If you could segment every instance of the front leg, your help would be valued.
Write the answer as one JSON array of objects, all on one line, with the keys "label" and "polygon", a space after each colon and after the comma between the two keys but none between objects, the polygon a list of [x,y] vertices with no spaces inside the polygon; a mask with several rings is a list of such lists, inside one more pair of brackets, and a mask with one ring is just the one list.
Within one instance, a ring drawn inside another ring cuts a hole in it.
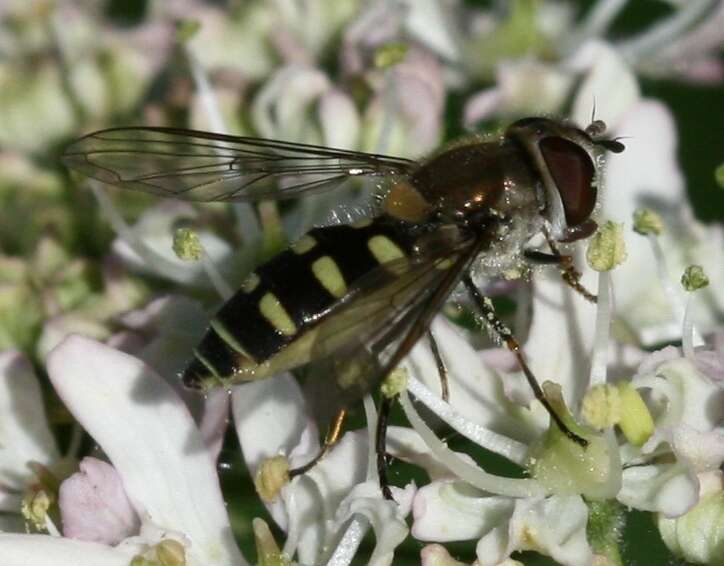
[{"label": "front leg", "polygon": [[493,335],[499,339],[514,355],[536,399],[541,403],[557,426],[568,438],[584,448],[588,445],[588,441],[571,431],[549,402],[535,376],[530,368],[520,345],[506,325],[499,319],[490,300],[482,295],[469,275],[465,275],[462,281],[474,306],[482,320],[488,327]]},{"label": "front leg", "polygon": [[597,296],[589,291],[580,283],[581,273],[576,269],[572,255],[561,254],[553,241],[549,239],[548,243],[553,253],[542,252],[535,250],[523,250],[524,257],[533,263],[547,265],[556,265],[560,268],[561,275],[565,283],[587,300],[595,304],[597,301]]}]

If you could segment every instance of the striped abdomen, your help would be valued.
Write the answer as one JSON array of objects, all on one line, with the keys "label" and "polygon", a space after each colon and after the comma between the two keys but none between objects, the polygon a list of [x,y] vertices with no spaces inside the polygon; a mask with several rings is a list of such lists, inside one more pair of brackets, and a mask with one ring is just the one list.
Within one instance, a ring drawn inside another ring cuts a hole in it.
[{"label": "striped abdomen", "polygon": [[351,225],[338,225],[313,229],[289,248],[262,265],[246,279],[241,288],[220,310],[212,320],[205,336],[194,352],[195,356],[182,377],[186,386],[205,389],[223,384],[260,379],[308,362],[313,334],[309,332],[334,302],[345,295],[351,285],[382,263],[410,253],[413,245],[413,236],[402,224],[386,216],[381,217]]}]

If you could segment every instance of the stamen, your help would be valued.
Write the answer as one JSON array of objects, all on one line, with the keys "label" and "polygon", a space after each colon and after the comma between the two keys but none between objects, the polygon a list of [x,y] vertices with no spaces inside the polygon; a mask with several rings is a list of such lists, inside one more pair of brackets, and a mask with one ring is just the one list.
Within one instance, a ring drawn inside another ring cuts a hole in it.
[{"label": "stamen", "polygon": [[589,381],[589,388],[606,383],[607,377],[607,369],[608,347],[610,335],[611,313],[611,307],[610,290],[611,284],[609,272],[603,271],[599,273],[598,282],[595,329]]},{"label": "stamen", "polygon": [[661,287],[670,303],[674,322],[678,325],[679,321],[683,321],[682,338],[682,346],[686,355],[687,347],[691,347],[693,352],[693,345],[703,344],[703,339],[687,318],[689,310],[688,306],[692,300],[685,302],[682,298],[679,290],[675,288],[670,275],[665,255],[657,237],[663,232],[664,226],[660,217],[652,211],[647,209],[642,209],[634,212],[634,231],[648,239],[654,258]]},{"label": "stamen", "polygon": [[[326,566],[348,566],[354,557],[370,526],[368,521],[362,514],[355,514],[346,529]],[[367,424],[368,446],[367,481],[379,482],[376,465],[375,442],[378,415],[373,398],[369,394],[364,397],[363,403]]]},{"label": "stamen", "polygon": [[683,319],[682,340],[682,348],[685,356],[690,362],[694,363],[694,353],[695,341],[702,341],[695,329],[693,318],[693,310],[694,292],[709,285],[709,280],[701,266],[695,265],[687,267],[681,278],[682,285],[689,294],[687,301]]},{"label": "stamen", "polygon": [[399,398],[407,419],[415,430],[422,438],[435,457],[462,480],[486,492],[513,497],[528,497],[543,496],[548,494],[547,490],[536,480],[507,478],[490,474],[478,467],[469,463],[461,458],[441,441],[422,419],[414,407],[407,392],[403,392]]},{"label": "stamen", "polygon": [[623,225],[608,221],[600,227],[592,239],[587,252],[587,259],[590,267],[599,272],[595,335],[594,340],[589,382],[591,386],[601,385],[606,382],[607,372],[608,345],[609,341],[611,317],[610,278],[609,271],[622,263],[626,258],[627,254],[623,237]]},{"label": "stamen", "polygon": [[[181,42],[184,54],[188,62],[201,104],[208,119],[211,130],[218,133],[229,133],[222,116],[218,102],[205,70],[193,53],[187,41],[188,37],[177,37]],[[261,240],[261,230],[257,216],[252,206],[247,203],[234,203],[233,207],[238,220],[237,225],[244,243],[254,243]],[[224,142],[218,142],[221,146]]]},{"label": "stamen", "polygon": [[438,417],[462,435],[478,445],[519,465],[523,466],[526,462],[528,447],[524,444],[492,431],[477,423],[471,421],[461,414],[451,405],[434,394],[418,379],[410,377],[408,387],[408,391],[414,395],[416,399],[422,403]]},{"label": "stamen", "polygon": [[149,247],[136,235],[120,214],[106,192],[100,189],[100,183],[91,180],[91,187],[94,195],[98,202],[102,212],[111,226],[119,237],[147,264],[153,266],[156,272],[170,279],[182,279],[186,275],[183,268],[169,261]]},{"label": "stamen", "polygon": [[224,301],[228,301],[234,294],[233,290],[225,280],[209,256],[200,240],[198,234],[189,228],[178,228],[174,234],[173,245],[173,250],[179,258],[185,261],[196,261],[200,260],[203,268],[212,285]]}]

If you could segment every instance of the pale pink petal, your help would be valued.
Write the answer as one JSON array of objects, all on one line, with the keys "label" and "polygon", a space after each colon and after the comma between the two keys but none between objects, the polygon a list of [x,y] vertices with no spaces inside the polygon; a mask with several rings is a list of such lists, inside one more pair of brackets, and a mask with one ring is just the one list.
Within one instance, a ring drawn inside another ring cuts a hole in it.
[{"label": "pale pink petal", "polygon": [[119,476],[112,466],[96,458],[86,457],[80,463],[80,470],[67,479],[61,484],[59,492],[59,501],[63,522],[63,534],[70,538],[113,545],[138,532],[140,522],[127,497]]},{"label": "pale pink petal", "polygon": [[713,338],[713,348],[702,347],[695,350],[695,363],[698,370],[706,375],[715,382],[724,388],[724,330],[718,329]]},{"label": "pale pink petal", "polygon": [[463,122],[466,128],[472,129],[476,123],[486,119],[499,110],[504,101],[502,92],[500,88],[494,87],[479,92],[472,95],[466,102],[464,109],[464,115]]},{"label": "pale pink petal", "polygon": [[351,96],[336,88],[332,88],[320,96],[319,111],[319,118],[322,129],[324,142],[327,146],[344,149],[354,149],[358,147],[360,131],[360,118]]},{"label": "pale pink petal", "polygon": [[11,534],[0,534],[0,554],[3,566],[128,566],[133,556],[138,553],[139,549],[131,545],[123,545],[113,548],[103,544],[45,535]]},{"label": "pale pink petal", "polygon": [[6,508],[2,500],[11,494],[7,491],[24,490],[26,481],[30,480],[31,472],[27,464],[34,461],[48,466],[59,459],[58,449],[47,421],[42,394],[32,366],[27,358],[18,351],[4,351],[0,355],[0,509],[6,509],[18,502],[12,496]]},{"label": "pale pink petal", "polygon": [[184,533],[191,540],[190,555],[205,565],[236,563],[246,564],[233,539],[214,464],[185,405],[168,384],[141,361],[86,338],[73,336],[69,338],[50,355],[48,365],[49,376],[60,397],[80,423],[103,449],[121,477],[127,494],[138,514],[156,525]]}]

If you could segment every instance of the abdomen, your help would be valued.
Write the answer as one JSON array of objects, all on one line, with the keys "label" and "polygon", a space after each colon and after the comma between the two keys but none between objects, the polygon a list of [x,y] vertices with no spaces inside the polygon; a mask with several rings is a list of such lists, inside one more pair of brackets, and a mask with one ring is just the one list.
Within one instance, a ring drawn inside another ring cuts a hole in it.
[{"label": "abdomen", "polygon": [[194,357],[182,376],[186,386],[201,389],[263,378],[299,366],[308,361],[314,335],[313,329],[335,302],[344,296],[359,279],[382,263],[411,253],[413,237],[403,224],[384,216],[351,225],[338,225],[313,229],[294,244],[261,266],[245,280],[241,288],[215,315],[204,338],[194,351]]}]

